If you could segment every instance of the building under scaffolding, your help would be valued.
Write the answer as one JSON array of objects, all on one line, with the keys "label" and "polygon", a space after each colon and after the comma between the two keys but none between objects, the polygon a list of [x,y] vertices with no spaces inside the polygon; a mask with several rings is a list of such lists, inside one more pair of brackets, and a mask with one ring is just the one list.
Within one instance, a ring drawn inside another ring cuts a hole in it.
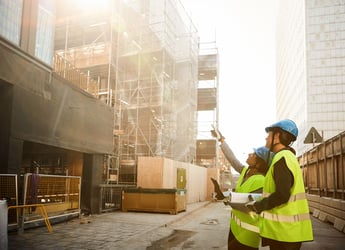
[{"label": "building under scaffolding", "polygon": [[197,108],[198,112],[198,129],[197,152],[196,164],[207,167],[217,166],[218,151],[217,146],[217,141],[213,138],[211,138],[211,132],[212,126],[218,127],[218,51],[215,42],[206,42],[200,44],[199,48],[198,67],[198,104]]},{"label": "building under scaffolding", "polygon": [[[118,182],[118,174],[124,183],[136,177],[125,174],[134,167],[139,156],[161,156],[184,162],[194,162],[196,158],[198,65],[198,55],[199,51],[197,31],[180,2],[175,0],[151,1],[117,1],[112,1],[101,9],[87,8],[83,5],[72,6],[70,1],[58,1],[55,47],[56,52],[55,71],[66,78],[69,72],[79,70],[81,75],[88,80],[82,87],[114,108],[114,154],[108,158],[108,170],[115,170],[107,173],[108,179]],[[122,173],[118,173],[118,169],[122,169]]]}]

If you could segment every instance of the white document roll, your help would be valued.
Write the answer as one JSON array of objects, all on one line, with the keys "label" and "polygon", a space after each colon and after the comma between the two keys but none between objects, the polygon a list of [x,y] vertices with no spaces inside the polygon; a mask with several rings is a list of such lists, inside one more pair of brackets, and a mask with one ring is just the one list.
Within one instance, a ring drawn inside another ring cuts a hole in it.
[{"label": "white document roll", "polygon": [[262,195],[263,194],[255,193],[244,193],[230,192],[229,198],[230,202],[235,203],[246,203],[252,200],[248,198],[251,196],[254,200],[258,200],[261,199]]}]

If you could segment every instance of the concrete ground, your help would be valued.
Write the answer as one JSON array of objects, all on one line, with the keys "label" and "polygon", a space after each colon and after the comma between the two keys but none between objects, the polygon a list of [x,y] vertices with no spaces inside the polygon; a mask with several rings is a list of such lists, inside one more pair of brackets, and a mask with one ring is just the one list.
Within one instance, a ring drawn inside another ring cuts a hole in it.
[{"label": "concrete ground", "polygon": [[[45,227],[24,230],[24,233],[10,232],[8,236],[8,250],[29,249],[60,249],[139,249],[157,250],[162,249],[218,249],[223,250],[227,249],[227,238],[229,227],[229,220],[230,212],[229,207],[225,207],[222,202],[198,202],[200,203],[188,204],[186,212],[182,212],[176,215],[152,213],[128,212],[117,212],[107,213],[74,219],[66,222],[53,225],[53,232],[49,233]],[[327,249],[338,250],[344,249],[345,243],[345,234],[336,230],[333,226],[312,217],[314,236],[314,241],[302,244],[302,250],[323,250]],[[269,248],[260,248],[262,250]]]}]

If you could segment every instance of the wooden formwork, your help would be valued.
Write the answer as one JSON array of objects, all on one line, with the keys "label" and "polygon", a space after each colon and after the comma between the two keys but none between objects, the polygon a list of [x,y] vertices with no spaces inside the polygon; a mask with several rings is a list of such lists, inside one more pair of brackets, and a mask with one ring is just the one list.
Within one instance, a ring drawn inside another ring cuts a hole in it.
[{"label": "wooden formwork", "polygon": [[303,170],[304,180],[308,193],[345,200],[345,154],[344,156],[345,148],[345,132],[324,142],[305,153],[299,157],[299,161]]},{"label": "wooden formwork", "polygon": [[345,132],[343,132],[338,135],[318,145],[299,157],[299,162],[302,168],[310,209],[314,216],[323,221],[331,222],[338,230],[345,232],[345,152]]}]

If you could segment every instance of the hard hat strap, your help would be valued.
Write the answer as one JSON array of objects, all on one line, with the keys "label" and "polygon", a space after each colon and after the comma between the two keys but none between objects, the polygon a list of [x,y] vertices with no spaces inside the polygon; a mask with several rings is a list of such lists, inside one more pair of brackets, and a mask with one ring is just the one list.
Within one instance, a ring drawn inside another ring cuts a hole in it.
[{"label": "hard hat strap", "polygon": [[273,152],[273,148],[275,144],[274,143],[274,137],[276,133],[276,131],[275,130],[271,130],[272,132],[272,137],[270,147],[270,151]]}]

